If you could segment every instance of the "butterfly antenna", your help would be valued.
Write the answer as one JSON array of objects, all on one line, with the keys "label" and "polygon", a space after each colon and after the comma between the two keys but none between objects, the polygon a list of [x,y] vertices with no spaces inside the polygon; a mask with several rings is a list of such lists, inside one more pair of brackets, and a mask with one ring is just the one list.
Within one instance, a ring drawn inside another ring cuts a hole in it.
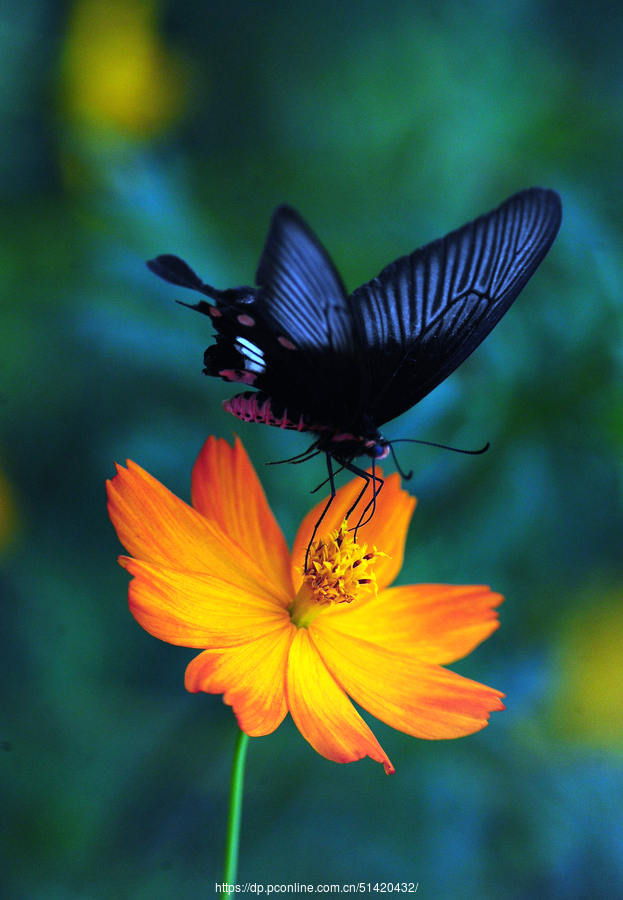
[{"label": "butterfly antenna", "polygon": [[398,461],[393,447],[391,443],[389,445],[391,454],[395,465],[398,472],[403,479],[403,480],[407,481],[411,479],[413,475],[413,470],[411,470],[407,473],[404,472],[400,465]]},{"label": "butterfly antenna", "polygon": [[420,444],[439,448],[467,455],[480,455],[486,452],[490,447],[490,442],[487,442],[485,446],[478,450],[469,450],[461,448],[457,448],[450,446],[424,440],[408,439],[396,439],[388,444],[393,456],[393,449],[391,445],[398,442],[407,442]]}]

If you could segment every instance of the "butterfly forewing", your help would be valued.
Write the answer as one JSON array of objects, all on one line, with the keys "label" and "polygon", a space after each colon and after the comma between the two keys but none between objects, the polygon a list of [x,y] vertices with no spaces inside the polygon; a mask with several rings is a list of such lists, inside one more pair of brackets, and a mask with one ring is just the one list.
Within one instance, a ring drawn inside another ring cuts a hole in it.
[{"label": "butterfly forewing", "polygon": [[[343,283],[328,254],[314,234],[293,209],[282,205],[274,213],[256,276],[259,287],[253,311],[273,338],[272,345],[260,338],[257,342],[266,355],[267,365],[275,375],[274,393],[287,404],[290,400],[307,412],[338,424],[347,417],[353,394],[358,391],[358,374],[356,370],[356,337]],[[279,347],[274,347],[274,338],[281,339]]]},{"label": "butterfly forewing", "polygon": [[513,196],[497,209],[440,239],[387,266],[379,276],[355,291],[349,301],[358,336],[358,343],[365,358],[362,371],[367,390],[361,399],[376,425],[380,426],[413,406],[449,375],[482,341],[508,309],[539,265],[554,240],[561,221],[560,201],[556,192],[532,188]]},{"label": "butterfly forewing", "polygon": [[257,303],[265,312],[266,318],[276,330],[280,329],[302,350],[344,352],[352,352],[353,337],[346,292],[341,279],[327,253],[311,230],[291,207],[281,205],[273,215],[269,232],[256,275],[256,283],[262,288]]}]

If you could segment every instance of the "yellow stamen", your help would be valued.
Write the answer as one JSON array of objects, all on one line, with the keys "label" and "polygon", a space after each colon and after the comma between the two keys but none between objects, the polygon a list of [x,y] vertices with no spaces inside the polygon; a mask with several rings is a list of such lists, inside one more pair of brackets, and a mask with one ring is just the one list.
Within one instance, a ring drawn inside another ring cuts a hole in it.
[{"label": "yellow stamen", "polygon": [[345,519],[340,528],[330,534],[328,538],[317,540],[310,549],[307,568],[303,574],[304,581],[296,597],[289,608],[292,620],[298,627],[307,627],[323,609],[336,603],[350,603],[354,600],[377,593],[376,579],[372,567],[375,557],[387,555],[373,548],[370,552],[365,544],[359,545],[348,531]]}]

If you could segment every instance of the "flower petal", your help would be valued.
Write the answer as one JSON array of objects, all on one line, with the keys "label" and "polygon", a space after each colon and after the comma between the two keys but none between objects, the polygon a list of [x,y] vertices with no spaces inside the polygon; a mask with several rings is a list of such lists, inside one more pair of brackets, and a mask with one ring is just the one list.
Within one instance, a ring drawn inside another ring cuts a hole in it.
[{"label": "flower petal", "polygon": [[446,664],[464,657],[500,626],[495,608],[503,601],[502,595],[492,592],[487,586],[458,586],[438,584],[419,584],[392,588],[345,608],[337,605],[325,613],[335,631],[408,655],[423,662]]},{"label": "flower petal", "polygon": [[273,732],[282,722],[287,712],[285,692],[285,679],[289,648],[295,627],[291,625],[257,639],[235,647],[205,650],[187,666],[185,682],[187,690],[191,692],[223,693],[224,702],[232,706],[240,728],[251,736],[265,735]]},{"label": "flower petal", "polygon": [[248,553],[252,554],[260,568],[293,597],[293,589],[291,579],[290,555],[285,539],[269,506],[255,470],[240,440],[236,437],[233,449],[224,439],[218,440],[212,436],[206,441],[193,468],[192,479],[192,505],[213,525],[224,532]]},{"label": "flower petal", "polygon": [[368,756],[383,764],[386,772],[390,775],[395,770],[371,731],[356,710],[344,692],[335,681],[322,661],[306,628],[299,628],[291,644],[287,674],[287,694],[288,706],[295,722],[301,733],[317,752],[328,759],[342,763],[350,762]]},{"label": "flower petal", "polygon": [[234,646],[290,626],[291,620],[286,610],[270,595],[260,592],[251,592],[248,587],[242,587],[202,573],[189,573],[121,556],[119,562],[134,576],[130,584],[128,595],[130,610],[140,625],[152,635],[171,644],[199,648]]},{"label": "flower petal", "polygon": [[[357,540],[359,544],[367,543],[388,555],[375,561],[374,569],[379,589],[386,587],[394,580],[402,566],[407,529],[416,504],[416,499],[400,488],[400,477],[395,473],[386,478],[376,502],[376,508],[370,521],[357,530]],[[321,524],[316,537],[322,537],[339,528],[348,511],[356,500],[363,484],[362,479],[355,478],[337,491],[336,496]],[[293,545],[292,560],[294,566],[303,566],[305,553],[315,526],[327,502],[326,498],[310,511],[302,522]],[[365,506],[365,497],[351,517],[351,528],[356,523]],[[299,588],[302,578],[296,571],[293,575],[295,587]],[[383,474],[377,467],[377,475]]]},{"label": "flower petal", "polygon": [[435,665],[414,659],[411,655],[400,653],[336,632],[319,616],[310,627],[312,637],[325,664],[338,683],[357,703],[390,726],[419,738],[430,739],[455,738],[473,733],[485,727],[491,711],[504,709],[500,699],[501,693]]},{"label": "flower petal", "polygon": [[261,571],[254,559],[220,529],[213,526],[198,512],[178,498],[148,473],[129,460],[127,469],[117,466],[118,473],[112,480],[107,482],[109,514],[121,542],[132,556],[179,570],[208,573],[243,587],[247,586],[251,591],[264,590],[274,595],[285,607],[291,600],[291,594]]}]

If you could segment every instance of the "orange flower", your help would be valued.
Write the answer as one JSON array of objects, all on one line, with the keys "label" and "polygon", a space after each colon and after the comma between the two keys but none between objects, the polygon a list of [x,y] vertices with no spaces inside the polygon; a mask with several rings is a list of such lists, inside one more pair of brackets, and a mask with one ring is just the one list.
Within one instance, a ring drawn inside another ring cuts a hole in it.
[{"label": "orange flower", "polygon": [[254,737],[274,732],[289,711],[302,734],[321,755],[340,763],[370,756],[392,773],[392,764],[349,698],[392,727],[423,739],[455,738],[483,729],[491,711],[502,709],[501,693],[441,667],[469,653],[499,626],[494,608],[503,598],[482,586],[417,585],[388,588],[401,568],[407,529],[416,501],[400,488],[397,474],[387,478],[371,521],[358,530],[357,544],[342,522],[360,488],[357,478],[340,489],[322,524],[322,539],[313,545],[305,578],[300,569],[322,502],[304,518],[290,553],[245,450],[237,439],[234,447],[210,437],[202,449],[192,472],[192,508],[130,460],[107,485],[110,517],[124,546],[134,557],[121,556],[119,561],[134,577],[129,587],[130,612],[149,633],[170,643],[204,650],[187,667],[185,683],[190,692],[223,693],[244,732]]}]

